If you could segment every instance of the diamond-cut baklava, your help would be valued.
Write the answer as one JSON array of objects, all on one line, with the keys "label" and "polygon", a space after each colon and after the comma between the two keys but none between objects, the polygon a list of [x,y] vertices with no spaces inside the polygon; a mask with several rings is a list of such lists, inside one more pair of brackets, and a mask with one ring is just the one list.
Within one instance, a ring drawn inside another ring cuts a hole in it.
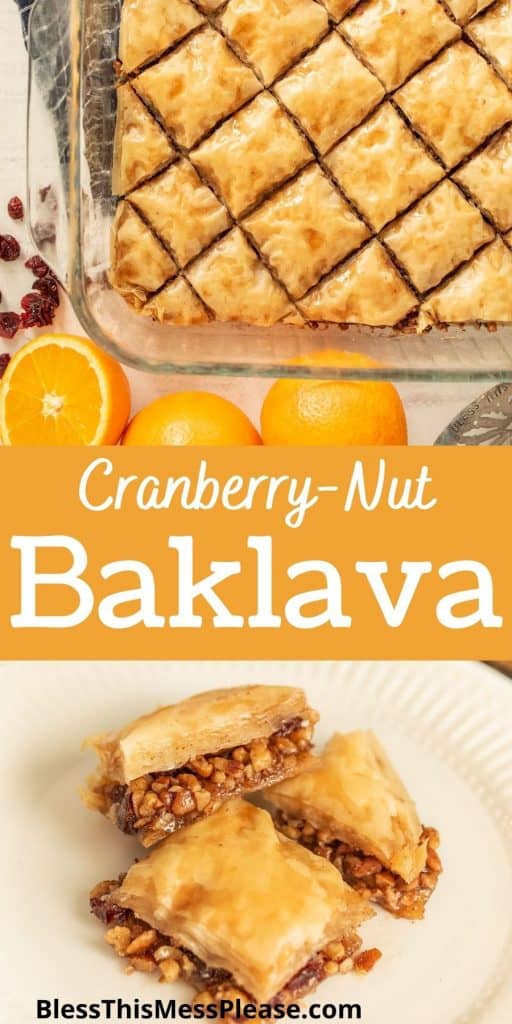
[{"label": "diamond-cut baklava", "polygon": [[[510,137],[512,118],[512,0],[124,0],[121,16],[117,126],[114,149],[113,188],[121,204],[113,225],[111,283],[134,309],[170,325],[205,324],[214,320],[258,325],[336,323],[423,330],[435,324],[511,322],[512,316],[502,293],[503,268],[507,266],[512,220],[512,166]],[[475,277],[480,285],[474,293],[465,285]]]},{"label": "diamond-cut baklava", "polygon": [[287,1004],[312,991],[324,978],[351,970],[368,971],[381,955],[374,949],[360,952],[361,941],[356,928],[372,914],[365,900],[348,887],[330,864],[276,832],[270,814],[243,801],[232,801],[213,816],[166,840],[145,859],[133,865],[118,882],[103,882],[91,892],[91,910],[108,928],[105,938],[131,969],[159,973],[162,981],[184,978],[200,990],[195,1002],[205,1005],[239,999],[241,1003]]},{"label": "diamond-cut baklava", "polygon": [[411,919],[423,918],[426,904],[436,885],[442,867],[437,851],[439,836],[435,830],[421,826],[415,806],[380,743],[371,731],[332,736],[323,754],[312,766],[296,777],[272,787],[265,795],[278,810],[277,825],[285,834],[327,859],[339,869],[345,881],[364,897],[376,902],[396,916]]},{"label": "diamond-cut baklava", "polygon": [[86,804],[106,815],[121,831],[136,836],[146,848],[201,818],[209,817],[226,801],[238,795],[256,791],[299,772],[309,760],[314,725],[318,717],[307,704],[303,691],[290,687],[248,686],[202,693],[133,721],[117,733],[103,734],[86,742],[99,754],[100,766],[84,794]]}]

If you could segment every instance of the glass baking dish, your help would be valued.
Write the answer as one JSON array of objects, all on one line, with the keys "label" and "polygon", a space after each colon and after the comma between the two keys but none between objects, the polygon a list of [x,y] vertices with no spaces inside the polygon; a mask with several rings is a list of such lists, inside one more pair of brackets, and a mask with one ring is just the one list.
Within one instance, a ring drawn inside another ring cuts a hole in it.
[{"label": "glass baking dish", "polygon": [[[279,326],[266,329],[219,323],[198,327],[180,328],[157,324],[134,313],[108,284],[109,236],[115,205],[111,192],[111,166],[115,111],[115,79],[113,65],[116,55],[121,0],[35,0],[29,27],[30,78],[28,120],[28,202],[30,227],[34,242],[68,289],[74,309],[86,332],[121,361],[141,369],[166,373],[256,376],[303,376],[441,381],[512,379],[512,325],[490,329],[474,326],[432,331],[420,336],[390,329],[330,326],[299,328]],[[348,370],[317,362],[314,368],[293,365],[295,359],[310,352],[335,348],[361,351],[386,364],[382,370]]]}]

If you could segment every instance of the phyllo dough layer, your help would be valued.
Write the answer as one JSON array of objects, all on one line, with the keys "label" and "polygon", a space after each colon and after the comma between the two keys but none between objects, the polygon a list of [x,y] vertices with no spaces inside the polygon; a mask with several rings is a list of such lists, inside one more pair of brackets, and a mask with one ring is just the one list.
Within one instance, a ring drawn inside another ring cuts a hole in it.
[{"label": "phyllo dough layer", "polygon": [[373,732],[360,731],[343,735],[335,733],[320,757],[304,773],[271,788],[265,796],[281,812],[278,821],[285,834],[332,861],[339,869],[348,883],[398,916],[414,918],[423,916],[424,906],[435,886],[441,867],[437,853],[438,837],[434,830],[422,828],[414,803]]},{"label": "phyllo dough layer", "polygon": [[117,94],[118,111],[114,149],[115,154],[113,188],[118,195],[124,195],[142,182],[156,174],[175,157],[175,151],[161,127],[149,113],[128,82],[118,87]]},{"label": "phyllo dough layer", "polygon": [[433,292],[421,308],[420,325],[480,322],[507,323],[512,321],[512,253],[508,246],[512,246],[512,234],[507,235],[508,245],[499,238],[480,251],[474,260],[459,274],[445,285]]},{"label": "phyllo dough layer", "polygon": [[[167,957],[178,963],[169,976],[179,977],[184,952],[191,962],[190,979],[198,987],[211,986],[210,1003],[227,983],[239,987],[256,1002],[289,1001],[335,971],[324,968],[328,960],[338,968],[348,957],[343,942],[353,952],[347,970],[354,966],[353,958],[360,941],[354,931],[372,914],[366,902],[344,883],[338,872],[327,862],[276,832],[270,814],[243,801],[233,801],[211,818],[164,842],[145,859],[133,865],[118,886],[106,884],[92,891],[91,910],[106,923],[115,925],[106,938],[123,955],[128,956],[143,949],[146,957],[154,949],[153,970],[167,958],[161,951],[162,938],[167,946]],[[141,942],[133,932],[133,914],[149,934]],[[368,969],[368,958],[363,954],[362,969]]]},{"label": "phyllo dough layer", "polygon": [[[119,240],[120,220],[114,222],[110,282],[137,311],[165,325],[185,326],[215,321],[261,326],[331,323],[393,329],[396,333],[427,330],[437,322],[426,314],[435,289],[457,285],[478,258],[480,247],[497,235],[502,241],[511,227],[512,167],[508,152],[512,117],[512,0],[169,0],[125,0],[121,12],[118,108],[112,187],[143,214]],[[494,282],[490,271],[479,307],[481,321],[492,326],[493,291],[502,287],[499,272]],[[160,257],[159,274],[148,274],[143,252]],[[148,238],[152,232],[157,249],[151,253]]]},{"label": "phyllo dough layer", "polygon": [[148,846],[202,817],[210,816],[226,801],[239,794],[255,791],[299,771],[309,757],[316,714],[308,707],[303,691],[289,687],[249,686],[207,692],[158,710],[131,723],[118,733],[102,735],[87,741],[99,755],[100,768],[84,795],[88,805],[106,815],[125,833],[137,835],[143,845]]}]

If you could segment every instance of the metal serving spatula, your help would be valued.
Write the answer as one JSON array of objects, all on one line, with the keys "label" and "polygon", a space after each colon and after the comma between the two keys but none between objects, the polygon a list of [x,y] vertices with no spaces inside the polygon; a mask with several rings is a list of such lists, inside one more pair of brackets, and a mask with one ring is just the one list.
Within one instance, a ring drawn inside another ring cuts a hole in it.
[{"label": "metal serving spatula", "polygon": [[477,446],[494,445],[512,445],[512,383],[503,383],[497,385],[472,402],[458,414],[439,436],[436,441],[435,445],[473,445]]}]

